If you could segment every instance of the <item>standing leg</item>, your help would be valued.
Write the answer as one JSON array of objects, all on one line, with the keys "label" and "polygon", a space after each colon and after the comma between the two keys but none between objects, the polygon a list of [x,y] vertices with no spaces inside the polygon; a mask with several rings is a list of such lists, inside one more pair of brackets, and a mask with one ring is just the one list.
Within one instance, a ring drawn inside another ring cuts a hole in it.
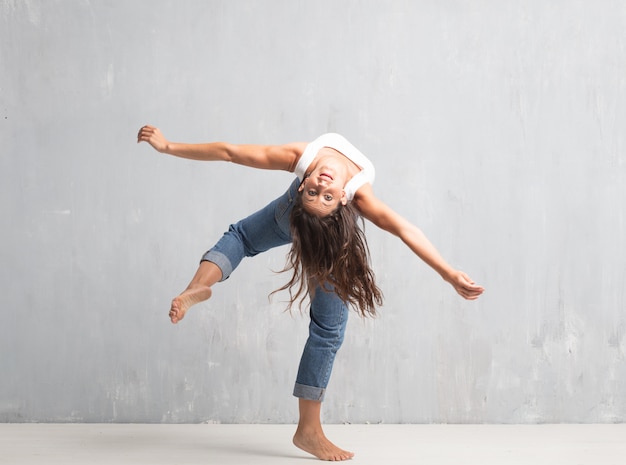
[{"label": "standing leg", "polygon": [[321,401],[308,400],[299,398],[299,412],[300,416],[297,430],[293,438],[293,443],[299,448],[317,457],[322,460],[333,461],[341,461],[351,459],[354,455],[354,453],[341,449],[331,442],[324,434],[321,424]]},{"label": "standing leg", "polygon": [[301,449],[323,460],[337,461],[351,459],[354,454],[338,447],[327,439],[322,429],[321,422],[321,406],[330,377],[336,354],[343,342],[349,311],[346,305],[333,291],[332,287],[327,285],[325,289],[317,288],[311,302],[309,334],[301,359],[294,391],[294,395],[299,398],[299,407],[300,417],[297,430],[293,439],[294,444]]}]

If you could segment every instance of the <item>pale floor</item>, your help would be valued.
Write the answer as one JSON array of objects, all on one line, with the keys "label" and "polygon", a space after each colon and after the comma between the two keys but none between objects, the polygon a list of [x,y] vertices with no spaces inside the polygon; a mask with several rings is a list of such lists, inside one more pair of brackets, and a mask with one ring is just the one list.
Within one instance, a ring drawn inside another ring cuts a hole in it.
[{"label": "pale floor", "polygon": [[[294,425],[153,425],[131,424],[0,424],[0,464],[15,465],[27,464],[66,465],[134,464],[171,465],[203,464],[254,465],[307,464],[320,462],[290,444]],[[522,464],[535,465],[622,465],[626,463],[626,425],[329,425],[324,428],[330,439],[346,449],[356,452],[353,464],[496,465]]]}]

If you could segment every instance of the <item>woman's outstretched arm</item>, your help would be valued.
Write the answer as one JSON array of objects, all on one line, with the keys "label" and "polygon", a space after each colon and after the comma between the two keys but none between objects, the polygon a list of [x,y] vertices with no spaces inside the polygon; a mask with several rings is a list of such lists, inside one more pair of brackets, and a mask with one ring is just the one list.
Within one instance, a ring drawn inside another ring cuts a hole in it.
[{"label": "woman's outstretched arm", "polygon": [[459,295],[468,300],[475,300],[483,293],[484,289],[478,285],[465,273],[455,269],[447,263],[421,230],[397,213],[374,195],[371,185],[365,184],[357,192],[354,199],[355,205],[362,215],[380,228],[397,236],[419,257],[441,275],[443,279],[453,286]]},{"label": "woman's outstretched arm", "polygon": [[165,138],[159,129],[149,125],[140,128],[137,138],[137,142],[146,142],[159,152],[188,159],[204,161],[225,161],[255,168],[278,170],[293,172],[299,158],[306,147],[306,143],[295,143],[280,145],[240,145],[223,142],[217,142],[194,144],[171,142]]}]

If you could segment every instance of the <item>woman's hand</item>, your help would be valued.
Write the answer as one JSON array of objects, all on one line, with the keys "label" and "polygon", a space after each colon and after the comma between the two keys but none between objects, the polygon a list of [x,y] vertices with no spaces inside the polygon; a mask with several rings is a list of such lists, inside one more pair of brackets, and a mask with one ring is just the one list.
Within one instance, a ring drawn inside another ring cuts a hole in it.
[{"label": "woman's hand", "polygon": [[475,300],[484,292],[484,288],[478,285],[472,280],[470,279],[468,275],[461,271],[454,271],[448,279],[446,279],[455,289],[459,295],[468,300]]},{"label": "woman's hand", "polygon": [[162,134],[161,131],[157,128],[149,125],[145,125],[139,130],[137,138],[137,143],[144,141],[149,143],[154,149],[161,153],[165,153],[169,142]]}]

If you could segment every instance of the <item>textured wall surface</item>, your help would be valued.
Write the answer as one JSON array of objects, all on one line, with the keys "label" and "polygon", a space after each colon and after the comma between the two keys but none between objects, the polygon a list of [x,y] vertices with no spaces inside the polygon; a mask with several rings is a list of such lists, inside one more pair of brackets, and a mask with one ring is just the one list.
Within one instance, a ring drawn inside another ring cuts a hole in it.
[{"label": "textured wall surface", "polygon": [[308,323],[306,315],[284,313],[284,294],[268,301],[268,293],[284,283],[285,247],[244,262],[230,280],[215,287],[213,299],[193,309],[179,326],[168,321],[169,301],[187,285],[202,253],[216,241],[228,225],[282,192],[293,178],[289,173],[263,172],[226,164],[192,162],[162,155],[134,142],[137,129],[146,122],[159,126],[171,140],[276,143],[309,140],[326,131],[342,132],[377,164],[377,194],[426,232],[450,263],[463,269],[487,288],[480,301],[467,303],[395,238],[366,225],[374,267],[387,299],[378,320],[363,320],[353,313],[323,408],[325,422],[449,422],[453,423],[620,422],[626,420],[626,145],[626,7],[622,1],[307,1],[68,1],[0,0],[0,312],[0,422],[294,422],[298,406],[291,393]]}]

